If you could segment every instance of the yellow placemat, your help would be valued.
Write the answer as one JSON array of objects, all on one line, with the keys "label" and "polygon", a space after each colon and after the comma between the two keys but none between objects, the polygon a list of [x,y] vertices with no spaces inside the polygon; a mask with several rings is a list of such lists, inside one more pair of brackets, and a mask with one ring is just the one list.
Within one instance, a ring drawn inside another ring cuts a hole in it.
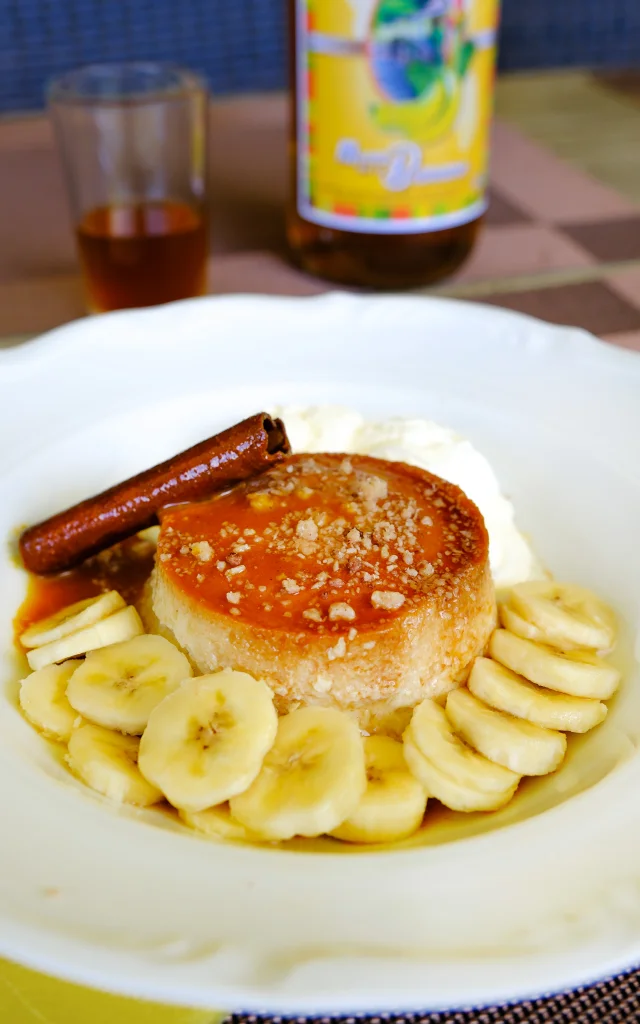
[{"label": "yellow placemat", "polygon": [[0,960],[0,1023],[5,1024],[218,1024],[226,1014],[199,1010],[170,1007],[118,997],[62,982],[52,978]]}]

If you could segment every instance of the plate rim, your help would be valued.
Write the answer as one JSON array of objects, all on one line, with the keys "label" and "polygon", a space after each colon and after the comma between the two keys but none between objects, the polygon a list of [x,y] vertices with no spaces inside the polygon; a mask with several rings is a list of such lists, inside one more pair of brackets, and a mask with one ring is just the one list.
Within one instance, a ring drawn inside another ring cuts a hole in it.
[{"label": "plate rim", "polygon": [[304,296],[284,296],[247,292],[224,295],[210,295],[148,307],[120,310],[80,317],[0,349],[0,372],[6,366],[31,362],[33,354],[44,355],[68,343],[67,338],[75,340],[99,322],[117,325],[118,321],[164,319],[169,315],[194,309],[231,307],[246,308],[248,304],[274,308],[284,304],[302,309],[307,306],[334,309],[399,304],[417,307],[421,305],[453,311],[464,308],[485,319],[529,325],[547,331],[547,344],[551,343],[551,333],[555,334],[557,344],[580,340],[580,344],[587,344],[593,353],[628,366],[636,366],[640,373],[640,352],[620,346],[600,338],[588,330],[570,325],[551,322],[533,315],[469,298],[403,293],[363,295],[337,290],[332,290],[321,294]]}]

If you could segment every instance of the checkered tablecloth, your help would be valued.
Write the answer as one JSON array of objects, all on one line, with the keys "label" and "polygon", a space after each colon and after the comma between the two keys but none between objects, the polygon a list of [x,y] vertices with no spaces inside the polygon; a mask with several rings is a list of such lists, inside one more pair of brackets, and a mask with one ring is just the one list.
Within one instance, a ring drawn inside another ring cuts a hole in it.
[{"label": "checkered tablecloth", "polygon": [[[481,237],[470,259],[454,279],[424,293],[452,295],[500,305],[560,323],[577,325],[615,343],[640,350],[640,206],[554,155],[510,124],[498,123],[494,127],[489,211]],[[307,295],[325,292],[329,286],[294,269],[287,259],[283,215],[288,179],[286,165],[286,104],[283,96],[271,95],[250,99],[214,103],[211,122],[211,210],[213,247],[209,276],[211,293],[253,292],[286,295]],[[82,315],[84,308],[62,178],[49,127],[44,118],[0,124],[0,339],[34,334]],[[636,124],[640,134],[640,108]]]},{"label": "checkered tablecloth", "polygon": [[458,276],[457,285],[477,285],[478,299],[555,322],[577,326],[623,346],[640,349],[640,207],[565,163],[509,126],[498,124],[495,129],[490,208],[483,236],[469,263]]}]

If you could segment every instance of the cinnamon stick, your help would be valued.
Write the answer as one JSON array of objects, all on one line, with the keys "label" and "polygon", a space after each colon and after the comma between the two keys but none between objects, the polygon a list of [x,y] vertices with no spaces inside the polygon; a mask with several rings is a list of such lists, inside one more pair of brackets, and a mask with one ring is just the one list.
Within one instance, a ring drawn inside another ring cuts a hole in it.
[{"label": "cinnamon stick", "polygon": [[158,522],[158,511],[166,505],[204,498],[234,483],[258,474],[283,459],[290,449],[284,423],[263,413],[259,413],[166,461],[27,529],[21,536],[19,544],[24,566],[33,573],[48,574],[68,570],[92,555]]}]

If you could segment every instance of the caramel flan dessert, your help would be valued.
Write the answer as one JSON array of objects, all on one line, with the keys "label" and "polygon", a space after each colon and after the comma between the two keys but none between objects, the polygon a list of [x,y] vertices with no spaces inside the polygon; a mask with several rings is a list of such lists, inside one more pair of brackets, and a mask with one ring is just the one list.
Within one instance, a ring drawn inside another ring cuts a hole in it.
[{"label": "caramel flan dessert", "polygon": [[[14,622],[19,651],[31,670],[19,684],[23,717],[51,741],[66,746],[65,761],[74,776],[115,803],[174,810],[184,825],[213,839],[259,844],[326,835],[342,843],[386,844],[404,841],[429,827],[433,803],[459,813],[499,811],[513,798],[523,777],[538,777],[560,771],[573,733],[586,733],[604,721],[621,672],[606,656],[615,646],[617,627],[614,610],[585,587],[555,581],[540,565],[514,523],[513,510],[486,460],[467,441],[428,421],[402,420],[365,424],[355,412],[287,411],[300,454],[293,455],[283,422],[261,412],[178,455],[22,532],[20,546],[30,588]],[[325,454],[334,445],[351,454]]]},{"label": "caramel flan dessert", "polygon": [[458,487],[416,467],[360,455],[320,454],[293,456],[267,472],[206,501],[170,507],[163,512],[151,593],[153,613],[162,631],[176,640],[199,673],[229,667],[262,678],[270,685],[280,715],[307,705],[331,706],[356,714],[362,728],[373,731],[402,732],[402,711],[451,690],[465,681],[473,660],[483,652],[496,623],[496,605],[488,558],[488,534],[478,509]]}]

